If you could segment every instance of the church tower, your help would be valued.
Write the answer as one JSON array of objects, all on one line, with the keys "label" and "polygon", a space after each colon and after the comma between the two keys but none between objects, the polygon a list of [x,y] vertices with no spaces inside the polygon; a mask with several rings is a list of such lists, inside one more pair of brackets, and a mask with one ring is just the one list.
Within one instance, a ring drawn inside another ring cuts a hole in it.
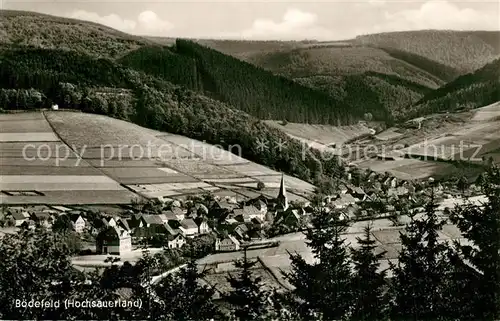
[{"label": "church tower", "polygon": [[279,193],[277,197],[277,205],[283,209],[284,211],[287,210],[288,206],[288,201],[286,193],[286,189],[284,180],[284,176],[282,173],[282,176],[280,186]]}]

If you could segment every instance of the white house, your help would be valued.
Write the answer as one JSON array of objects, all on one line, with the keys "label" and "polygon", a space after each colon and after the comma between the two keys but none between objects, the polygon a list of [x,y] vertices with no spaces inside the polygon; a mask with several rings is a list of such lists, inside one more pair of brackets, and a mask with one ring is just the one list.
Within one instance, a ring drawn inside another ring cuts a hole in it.
[{"label": "white house", "polygon": [[216,240],[215,247],[216,251],[236,251],[240,249],[240,243],[236,238],[231,235],[228,235],[227,237],[220,239],[219,238]]},{"label": "white house", "polygon": [[186,244],[186,240],[185,237],[182,236],[182,234],[172,235],[170,233],[167,239],[167,244],[169,249],[178,248],[180,248]]},{"label": "white house", "polygon": [[85,230],[86,224],[86,223],[84,219],[81,215],[77,214],[75,214],[70,216],[71,221],[73,229],[76,233],[81,233]]}]

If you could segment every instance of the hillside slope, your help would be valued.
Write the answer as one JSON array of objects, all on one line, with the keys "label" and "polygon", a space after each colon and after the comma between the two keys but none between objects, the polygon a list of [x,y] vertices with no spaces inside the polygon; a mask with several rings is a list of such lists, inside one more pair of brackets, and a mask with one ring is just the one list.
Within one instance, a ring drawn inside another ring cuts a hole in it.
[{"label": "hillside slope", "polygon": [[394,50],[390,52],[376,48],[347,45],[318,45],[314,47],[255,53],[247,55],[246,60],[258,66],[289,78],[312,88],[322,91],[335,98],[344,101],[346,105],[372,113],[377,119],[386,120],[399,116],[401,110],[458,75],[453,69],[421,57],[411,57],[407,54],[397,54]]},{"label": "hillside slope", "polygon": [[[137,70],[145,71],[172,82],[185,85],[194,90],[199,90],[216,99],[226,102],[235,107],[261,119],[285,119],[289,121],[316,123],[345,124],[352,123],[363,118],[364,113],[370,111],[377,117],[385,120],[387,116],[384,110],[378,110],[372,106],[357,106],[351,105],[342,97],[333,96],[300,84],[285,77],[275,75],[268,71],[188,40],[177,40],[175,46],[170,48],[154,47],[144,47],[128,54],[118,61]],[[162,66],[157,69],[153,66]]]},{"label": "hillside slope", "polygon": [[205,43],[213,48],[224,52],[281,75],[345,101],[346,105],[364,108],[371,105],[373,110],[386,110],[386,113],[397,119],[403,117],[407,109],[428,94],[463,74],[476,70],[500,55],[500,33],[485,31],[470,32],[426,30],[422,31],[398,32],[361,36],[355,39],[341,42],[320,42],[312,43],[298,42],[284,45],[280,47],[264,42],[234,41],[233,51],[226,41],[214,41]]},{"label": "hillside slope", "polygon": [[107,57],[118,57],[129,51],[154,42],[143,38],[127,34],[102,25],[86,21],[59,17],[38,13],[23,11],[0,10],[0,47],[10,47],[31,46],[39,48],[52,49],[69,49],[96,56]]},{"label": "hillside slope", "polygon": [[500,100],[500,58],[471,73],[461,76],[451,82],[428,94],[413,105],[407,112],[411,117],[423,115],[435,112],[445,111],[450,112],[459,109],[473,109],[491,104]]},{"label": "hillside slope", "polygon": [[500,53],[500,32],[496,31],[477,31],[424,30],[420,31],[396,32],[358,36],[354,42],[359,44],[384,48],[396,49],[422,56],[458,70],[462,73],[471,72],[499,57]]}]

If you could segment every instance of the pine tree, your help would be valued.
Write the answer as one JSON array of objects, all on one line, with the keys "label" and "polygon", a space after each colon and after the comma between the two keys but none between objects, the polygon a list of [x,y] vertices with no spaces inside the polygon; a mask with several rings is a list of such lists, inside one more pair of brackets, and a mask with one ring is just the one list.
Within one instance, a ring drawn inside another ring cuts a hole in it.
[{"label": "pine tree", "polygon": [[341,234],[346,231],[347,223],[340,219],[340,213],[336,211],[326,212],[316,212],[311,222],[313,227],[306,232],[307,244],[311,248],[315,261],[310,263],[298,254],[291,254],[291,272],[284,274],[294,288],[292,292],[294,299],[288,304],[305,320],[316,320],[321,317],[327,320],[338,320],[348,315],[353,296],[352,289],[352,279],[348,248]]},{"label": "pine tree", "polygon": [[254,277],[251,268],[258,262],[251,262],[247,256],[247,251],[245,247],[243,259],[235,262],[235,266],[241,270],[238,276],[229,276],[228,280],[232,288],[232,292],[228,295],[227,300],[232,306],[232,314],[235,320],[245,321],[256,320],[270,320],[275,319],[277,315],[274,309],[270,292],[263,289],[262,280],[260,277]]},{"label": "pine tree", "polygon": [[[458,245],[461,260],[457,260],[457,265],[466,266],[461,270],[465,270],[468,282],[465,291],[461,293],[463,301],[456,304],[465,307],[469,307],[468,313],[477,319],[491,320],[500,318],[500,168],[493,166],[484,175],[481,188],[488,201],[481,205],[471,204],[459,206],[453,210],[450,218],[462,232],[464,237],[474,245]],[[468,302],[466,298],[472,299]]]},{"label": "pine tree", "polygon": [[215,289],[199,283],[204,274],[199,272],[197,264],[194,260],[190,260],[186,267],[182,269],[178,274],[171,274],[167,277],[163,279],[159,285],[155,287],[155,296],[163,303],[155,318],[161,319],[182,320],[189,321],[194,320],[198,321],[215,319],[216,320],[221,320],[223,316],[221,312],[213,300]]},{"label": "pine tree", "polygon": [[411,221],[407,226],[404,233],[400,235],[402,246],[397,265],[393,267],[394,273],[394,285],[395,305],[392,310],[394,318],[421,320],[438,319],[442,313],[443,307],[444,278],[448,267],[446,259],[447,245],[438,242],[438,232],[445,223],[438,218],[436,211],[437,205],[432,190],[430,198],[425,207],[422,217],[417,218],[415,212],[411,217]]},{"label": "pine tree", "polygon": [[356,249],[352,249],[352,259],[354,264],[353,287],[354,291],[353,306],[351,320],[383,320],[387,319],[388,298],[385,293],[387,285],[385,280],[386,276],[386,270],[379,272],[378,271],[380,265],[379,261],[384,258],[385,251],[375,255],[376,242],[371,235],[371,228],[369,224],[364,230],[364,239],[357,238],[360,247]]}]

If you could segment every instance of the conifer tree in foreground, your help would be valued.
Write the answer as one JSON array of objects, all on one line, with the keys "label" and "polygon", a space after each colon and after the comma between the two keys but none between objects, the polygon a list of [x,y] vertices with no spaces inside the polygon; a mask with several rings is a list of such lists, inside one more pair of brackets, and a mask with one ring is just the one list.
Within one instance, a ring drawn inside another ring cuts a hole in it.
[{"label": "conifer tree in foreground", "polygon": [[352,288],[352,279],[348,248],[341,234],[346,231],[347,223],[340,219],[340,213],[336,211],[328,212],[322,212],[318,211],[311,221],[313,227],[306,232],[307,244],[311,249],[316,262],[308,262],[298,254],[291,254],[291,272],[284,274],[294,289],[292,293],[297,299],[289,303],[291,308],[295,308],[297,313],[305,320],[317,320],[321,317],[325,320],[338,320],[348,316],[353,297]]},{"label": "conifer tree in foreground", "polygon": [[496,320],[500,317],[500,168],[493,166],[486,172],[481,181],[483,194],[488,198],[484,204],[468,204],[464,206],[458,206],[452,211],[451,218],[452,222],[457,225],[471,245],[463,244],[458,246],[461,260],[457,260],[457,265],[461,266],[468,281],[461,289],[460,297],[464,300],[456,304],[460,306],[468,307],[468,315],[471,319]]},{"label": "conifer tree in foreground", "polygon": [[271,293],[263,289],[262,281],[260,277],[253,277],[251,269],[256,263],[248,260],[247,251],[245,247],[243,259],[235,262],[235,266],[242,270],[237,277],[229,276],[228,281],[232,287],[232,291],[227,298],[233,309],[231,314],[233,319],[241,321],[260,320],[274,320],[277,316],[274,310],[274,307],[271,301]]},{"label": "conifer tree in foreground", "polygon": [[215,289],[199,283],[204,274],[198,271],[198,267],[195,260],[190,260],[186,267],[181,269],[179,273],[173,273],[163,279],[159,285],[155,287],[155,295],[161,303],[161,311],[157,312],[161,319],[174,320],[198,321],[209,320],[222,320],[223,316],[218,307],[213,301],[213,297],[215,293]]},{"label": "conifer tree in foreground", "polygon": [[351,320],[386,320],[388,309],[388,297],[385,295],[387,284],[385,280],[386,276],[386,270],[379,272],[378,271],[380,265],[379,261],[384,258],[384,252],[375,254],[376,242],[371,235],[371,228],[368,224],[364,230],[364,238],[357,238],[360,247],[356,249],[351,250],[352,259],[354,264],[353,287],[354,293]]},{"label": "conifer tree in foreground", "polygon": [[445,283],[444,277],[448,267],[446,256],[448,245],[438,242],[438,232],[445,223],[439,218],[436,212],[437,206],[432,189],[429,201],[426,205],[422,215],[412,214],[411,221],[407,226],[404,233],[400,235],[402,246],[397,265],[393,267],[394,273],[394,293],[395,305],[393,309],[393,318],[403,320],[438,320],[443,313],[443,295]]}]

